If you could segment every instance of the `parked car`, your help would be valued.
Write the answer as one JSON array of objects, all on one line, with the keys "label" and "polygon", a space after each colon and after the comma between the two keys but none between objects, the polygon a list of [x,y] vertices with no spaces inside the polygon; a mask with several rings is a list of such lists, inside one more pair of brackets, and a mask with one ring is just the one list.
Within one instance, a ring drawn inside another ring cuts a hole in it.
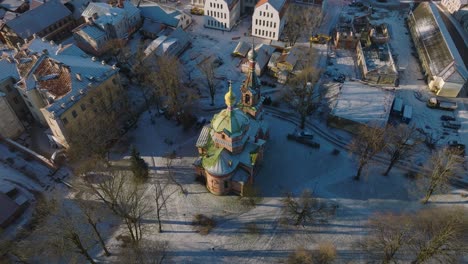
[{"label": "parked car", "polygon": [[193,7],[191,10],[191,14],[196,15],[200,15],[200,16],[204,15],[204,10],[200,8],[196,7]]},{"label": "parked car", "polygon": [[444,126],[442,127],[448,128],[455,129],[457,130],[461,128],[461,124],[460,122],[452,121],[444,121],[442,125]]},{"label": "parked car", "polygon": [[456,120],[455,117],[446,115],[443,115],[439,118],[443,121],[454,121]]}]

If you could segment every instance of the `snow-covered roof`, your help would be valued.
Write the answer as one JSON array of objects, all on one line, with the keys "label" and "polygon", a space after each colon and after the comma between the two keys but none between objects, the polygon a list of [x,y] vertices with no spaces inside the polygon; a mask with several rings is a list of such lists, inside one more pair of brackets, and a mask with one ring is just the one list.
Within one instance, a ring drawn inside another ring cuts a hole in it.
[{"label": "snow-covered roof", "polygon": [[162,31],[165,27],[162,23],[148,19],[144,19],[143,25],[142,26],[142,30],[150,33],[157,34]]},{"label": "snow-covered roof", "polygon": [[13,78],[17,80],[19,79],[19,77],[18,72],[16,68],[16,64],[14,63],[13,59],[4,58],[0,58],[0,82],[7,78]]},{"label": "snow-covered roof", "polygon": [[73,44],[69,44],[63,45],[61,44],[57,45],[48,41],[39,38],[35,38],[23,45],[23,49],[26,49],[32,52],[42,53],[45,50],[47,50],[50,57],[54,57],[60,55],[65,55],[78,56],[87,58],[90,56]]},{"label": "snow-covered roof", "polygon": [[28,11],[13,19],[6,22],[6,25],[10,28],[21,38],[28,38],[34,34],[39,32],[53,24],[61,20],[70,15],[71,15],[71,11],[59,2],[55,1],[49,1],[36,8]]},{"label": "snow-covered roof", "polygon": [[164,35],[159,37],[151,42],[144,52],[147,57],[153,53],[154,53],[158,56],[169,55],[176,56],[180,54],[189,44],[190,40],[188,34],[180,28],[176,28],[176,29],[172,31],[166,36]]},{"label": "snow-covered roof", "polygon": [[40,89],[50,95],[53,100],[45,109],[53,113],[57,116],[63,113],[71,106],[78,102],[81,97],[85,95],[88,90],[100,85],[104,81],[118,73],[118,68],[110,66],[94,60],[73,45],[53,45],[49,42],[45,42],[39,39],[35,39],[29,43],[24,45],[23,49],[16,54],[15,58],[18,62],[17,67],[20,74],[21,80],[17,85],[23,89]]},{"label": "snow-covered roof", "polygon": [[106,32],[97,26],[92,24],[90,25],[85,25],[80,28],[76,33],[78,34],[82,34],[86,35],[90,38],[94,40],[98,40],[106,37]]},{"label": "snow-covered roof", "polygon": [[56,56],[55,59],[70,68],[71,91],[64,96],[56,100],[46,108],[49,112],[53,112],[58,116],[67,110],[71,106],[78,102],[80,98],[86,94],[88,90],[98,86],[109,78],[118,73],[118,68],[114,68],[106,64],[103,64],[98,61],[93,61],[89,58],[66,55],[59,56]]},{"label": "snow-covered roof", "polygon": [[16,10],[24,4],[25,4],[25,1],[19,0],[1,0],[0,3],[0,7],[2,7],[7,10],[14,11]]},{"label": "snow-covered roof", "polygon": [[138,8],[135,6],[129,1],[125,1],[123,2],[123,6],[122,8],[110,5],[110,4],[98,2],[90,2],[85,10],[83,11],[82,16],[87,18],[92,17],[95,13],[99,16],[116,13],[117,14],[125,14],[129,16],[129,17],[135,15],[140,12]]},{"label": "snow-covered roof", "polygon": [[422,2],[414,11],[412,16],[414,20],[416,30],[419,38],[422,43],[426,55],[429,61],[428,62],[432,75],[439,76],[453,61],[457,65],[456,70],[466,79],[468,79],[468,72],[454,42],[447,29],[435,4],[427,2]]},{"label": "snow-covered roof", "polygon": [[139,8],[141,12],[142,17],[170,26],[175,28],[179,25],[180,16],[183,12],[176,9],[175,9],[167,7],[163,7],[158,5],[152,4],[154,5],[141,5]]},{"label": "snow-covered roof", "polygon": [[243,57],[246,57],[248,52],[249,52],[251,45],[243,41],[239,41],[239,42],[236,46],[232,54],[235,55]]},{"label": "snow-covered roof", "polygon": [[394,96],[394,92],[378,87],[369,86],[360,82],[348,81],[343,84],[337,96],[336,103],[332,111],[332,115],[338,117],[360,123],[369,125],[384,126],[387,124]]},{"label": "snow-covered roof", "polygon": [[274,47],[267,45],[262,43],[256,46],[255,50],[257,54],[256,61],[260,68],[261,68],[265,67],[268,63],[269,60],[275,49]]}]

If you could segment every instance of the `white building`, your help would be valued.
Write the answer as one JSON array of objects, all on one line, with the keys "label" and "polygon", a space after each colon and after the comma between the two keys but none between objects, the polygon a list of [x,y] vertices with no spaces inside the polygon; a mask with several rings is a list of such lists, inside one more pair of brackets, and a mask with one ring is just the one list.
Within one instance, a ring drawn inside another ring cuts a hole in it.
[{"label": "white building", "polygon": [[285,21],[285,14],[288,7],[287,0],[261,0],[256,4],[254,12],[252,19],[252,35],[258,37],[275,40],[278,40],[282,31],[284,27]]},{"label": "white building", "polygon": [[204,26],[210,28],[231,31],[235,24],[239,19],[240,15],[240,0],[206,0],[204,7]]}]

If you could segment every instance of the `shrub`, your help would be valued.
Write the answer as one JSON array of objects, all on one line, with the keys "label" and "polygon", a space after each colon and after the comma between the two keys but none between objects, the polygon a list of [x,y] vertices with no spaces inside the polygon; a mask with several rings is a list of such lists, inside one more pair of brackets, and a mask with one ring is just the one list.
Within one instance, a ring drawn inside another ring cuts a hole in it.
[{"label": "shrub", "polygon": [[300,247],[297,249],[289,255],[286,263],[289,264],[312,264],[313,262],[313,256],[312,251],[308,250],[303,247]]},{"label": "shrub", "polygon": [[215,220],[206,216],[202,214],[195,214],[193,218],[192,224],[194,227],[196,231],[202,235],[207,235],[216,225],[216,224]]},{"label": "shrub", "polygon": [[320,243],[318,247],[318,251],[314,254],[315,263],[326,264],[332,263],[336,258],[337,257],[337,253],[336,248],[333,244],[329,242],[324,242],[326,243]]}]

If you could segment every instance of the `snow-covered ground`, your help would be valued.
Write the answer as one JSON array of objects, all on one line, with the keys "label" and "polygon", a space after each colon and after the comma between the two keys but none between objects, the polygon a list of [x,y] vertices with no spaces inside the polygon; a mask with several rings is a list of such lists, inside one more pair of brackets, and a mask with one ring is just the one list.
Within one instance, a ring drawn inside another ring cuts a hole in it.
[{"label": "snow-covered ground", "polygon": [[36,161],[27,158],[22,154],[15,152],[4,145],[0,143],[0,185],[5,186],[13,186],[17,188],[20,194],[28,198],[30,205],[26,211],[14,222],[0,234],[0,239],[10,239],[15,235],[16,231],[24,225],[30,218],[38,193],[42,193],[53,190],[56,183],[52,181],[51,175],[52,171]]},{"label": "snow-covered ground", "polygon": [[[171,263],[268,263],[286,257],[289,252],[302,245],[308,248],[315,248],[319,242],[330,241],[338,247],[339,262],[366,260],[364,256],[353,247],[355,242],[359,241],[366,232],[366,222],[369,216],[377,212],[414,210],[421,207],[414,183],[404,176],[405,172],[395,169],[387,178],[381,175],[385,167],[378,164],[372,165],[361,182],[351,180],[356,168],[351,156],[343,152],[336,156],[331,154],[335,146],[320,138],[315,137],[321,145],[320,149],[313,149],[292,141],[287,140],[286,135],[295,129],[296,125],[271,115],[266,116],[271,128],[271,139],[268,144],[262,168],[256,178],[255,184],[259,189],[263,198],[254,209],[243,205],[236,196],[215,196],[207,192],[206,188],[195,181],[191,164],[197,155],[195,144],[198,131],[193,129],[183,133],[182,128],[162,117],[156,118],[155,125],[151,123],[149,114],[145,112],[141,118],[137,127],[129,136],[151,167],[156,177],[161,177],[165,171],[166,161],[163,156],[175,149],[177,158],[173,162],[177,178],[188,192],[187,196],[178,191],[168,205],[169,213],[163,217],[163,233],[158,234],[154,215],[149,216],[147,222],[148,238],[170,241]],[[305,189],[313,190],[315,196],[338,205],[337,215],[328,223],[299,227],[283,226],[278,222],[281,215],[281,199],[287,191],[297,195]],[[209,235],[203,236],[193,231],[191,224],[192,217],[198,212],[216,218],[217,226]],[[455,202],[466,205],[468,199],[460,197],[461,190],[454,190],[449,194],[434,197],[438,205],[449,205]],[[259,228],[259,234],[252,234],[245,228],[248,223],[255,223]],[[112,238],[111,243],[115,246],[119,243]],[[170,190],[175,190],[177,186],[170,186]],[[164,143],[172,140],[173,144]]]},{"label": "snow-covered ground", "polygon": [[[244,206],[236,196],[214,196],[207,192],[206,187],[195,182],[192,164],[198,154],[194,146],[199,132],[195,128],[185,132],[173,122],[157,116],[153,125],[148,112],[144,112],[135,130],[129,132],[126,142],[134,144],[149,164],[155,178],[162,177],[166,170],[165,155],[174,151],[177,157],[172,162],[178,180],[187,191],[187,195],[177,192],[168,205],[169,211],[163,218],[163,233],[158,234],[154,215],[149,216],[146,225],[150,239],[169,240],[171,263],[268,263],[277,261],[299,246],[314,249],[319,242],[330,241],[338,247],[339,262],[364,262],[367,258],[354,246],[366,232],[366,221],[373,213],[389,211],[412,211],[421,207],[419,200],[420,196],[413,182],[404,176],[406,172],[395,168],[388,177],[380,176],[385,168],[383,164],[372,164],[361,181],[357,182],[352,180],[356,167],[351,155],[342,151],[337,155],[333,155],[334,145],[316,135],[315,139],[321,144],[320,149],[313,149],[287,139],[286,135],[295,129],[296,125],[272,115],[266,116],[271,128],[271,139],[268,144],[262,168],[256,178],[255,183],[263,198],[255,208]],[[203,28],[202,17],[193,16],[194,24],[189,31],[194,40],[191,47],[180,58],[200,86],[204,87],[203,78],[196,68],[198,63],[211,56],[219,58],[224,63],[215,70],[221,84],[216,96],[216,107],[224,107],[223,96],[226,90],[228,80],[232,80],[234,89],[236,93],[244,77],[238,68],[240,60],[230,55],[239,40],[235,38],[250,42],[250,38],[245,35],[251,22],[243,21],[232,33]],[[440,124],[437,110],[429,110],[425,106],[424,96],[428,95],[424,82],[416,79],[421,75],[417,61],[407,53],[409,38],[404,32],[402,15],[404,11],[396,7],[395,11],[384,11],[382,18],[392,26],[392,49],[402,57],[409,57],[408,68],[403,77],[397,94],[415,109],[413,120],[418,126],[427,129],[428,124]],[[314,195],[339,206],[335,217],[327,223],[299,227],[283,226],[278,222],[281,215],[281,199],[287,191],[299,195],[305,189],[313,190]],[[214,217],[218,224],[209,235],[203,236],[193,231],[191,224],[192,217],[196,212]],[[467,190],[453,190],[448,194],[434,196],[433,206],[449,206],[454,203],[467,206],[468,198],[460,196]],[[352,55],[337,54],[337,71],[342,71],[352,78],[358,77]],[[336,21],[336,17],[343,6],[341,2],[331,1],[330,11],[325,18],[326,22]],[[209,102],[206,91],[202,91],[199,114],[211,118],[213,111],[202,111]],[[327,49],[325,45],[314,45],[320,55],[317,66],[325,67]],[[245,226],[254,222],[261,231],[257,234],[250,233]],[[350,137],[345,133],[330,130],[330,133],[343,140]],[[112,157],[116,159],[128,157],[128,151],[113,153]],[[124,230],[122,227],[109,242],[116,247],[115,236]],[[320,28],[323,33],[329,32],[330,24]],[[308,42],[302,41],[298,45],[307,46]],[[178,187],[170,185],[170,192]],[[320,123],[321,129],[330,129]]]}]

